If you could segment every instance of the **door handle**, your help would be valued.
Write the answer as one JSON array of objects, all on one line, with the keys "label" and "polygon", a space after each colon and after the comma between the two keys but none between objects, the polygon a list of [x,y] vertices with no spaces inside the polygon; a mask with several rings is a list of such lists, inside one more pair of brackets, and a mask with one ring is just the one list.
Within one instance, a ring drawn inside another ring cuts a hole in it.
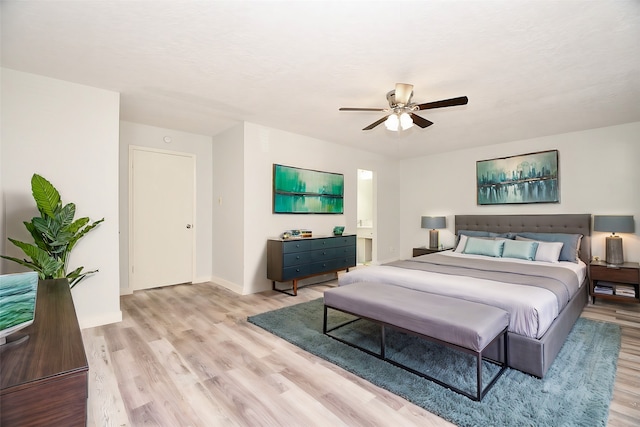
[{"label": "door handle", "polygon": [[186,227],[187,229],[191,229],[192,227],[192,225],[191,224],[187,224]]}]

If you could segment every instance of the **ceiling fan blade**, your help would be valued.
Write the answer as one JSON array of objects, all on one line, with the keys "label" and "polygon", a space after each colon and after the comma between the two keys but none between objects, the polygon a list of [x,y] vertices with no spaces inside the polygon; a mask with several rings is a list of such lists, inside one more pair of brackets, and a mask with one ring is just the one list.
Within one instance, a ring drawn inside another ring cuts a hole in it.
[{"label": "ceiling fan blade", "polygon": [[422,128],[426,128],[434,123],[430,121],[413,113],[410,113],[410,115],[415,125],[416,125]]},{"label": "ceiling fan blade", "polygon": [[375,122],[364,128],[362,129],[365,130],[370,130],[374,128],[385,121],[389,116],[388,115],[384,117]]},{"label": "ceiling fan blade", "polygon": [[339,108],[339,111],[383,111],[386,109],[380,108],[357,108],[347,107],[346,107]]},{"label": "ceiling fan blade", "polygon": [[432,102],[420,104],[416,106],[418,106],[420,110],[431,109],[437,108],[454,106],[461,105],[466,105],[468,102],[468,98],[465,96],[462,97],[452,98],[450,99]]},{"label": "ceiling fan blade", "polygon": [[395,102],[398,104],[407,105],[410,101],[413,94],[413,85],[401,83],[397,83],[395,89]]}]

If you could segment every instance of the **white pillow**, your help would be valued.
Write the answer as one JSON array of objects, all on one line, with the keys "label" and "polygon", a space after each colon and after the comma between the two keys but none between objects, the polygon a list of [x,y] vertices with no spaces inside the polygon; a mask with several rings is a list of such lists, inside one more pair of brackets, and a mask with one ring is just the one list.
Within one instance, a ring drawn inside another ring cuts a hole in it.
[{"label": "white pillow", "polygon": [[[535,261],[558,263],[560,254],[564,244],[561,242],[552,242],[536,241],[538,244],[538,246],[535,257]],[[531,241],[535,241],[535,240],[524,238],[516,235],[516,240]]]},{"label": "white pillow", "polygon": [[466,245],[468,237],[466,235],[462,234],[460,237],[458,244],[455,249],[454,252],[458,253],[462,253]]}]

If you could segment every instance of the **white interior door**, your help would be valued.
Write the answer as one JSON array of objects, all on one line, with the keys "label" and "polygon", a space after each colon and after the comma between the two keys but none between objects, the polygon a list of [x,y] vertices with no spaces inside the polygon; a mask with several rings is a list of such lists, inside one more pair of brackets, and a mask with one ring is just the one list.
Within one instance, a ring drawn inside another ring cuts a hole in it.
[{"label": "white interior door", "polygon": [[131,213],[130,228],[130,286],[134,290],[191,282],[193,278],[195,176],[195,156],[187,154],[131,147],[130,152],[131,177],[130,182],[130,209]]}]

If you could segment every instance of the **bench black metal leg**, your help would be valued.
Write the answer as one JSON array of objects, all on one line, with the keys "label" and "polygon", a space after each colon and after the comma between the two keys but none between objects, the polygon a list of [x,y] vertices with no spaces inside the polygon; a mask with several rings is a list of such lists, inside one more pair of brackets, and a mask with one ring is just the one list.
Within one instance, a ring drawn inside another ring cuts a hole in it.
[{"label": "bench black metal leg", "polygon": [[324,309],[323,326],[323,334],[326,334],[327,332],[327,312],[328,310],[326,305],[324,305]]},{"label": "bench black metal leg", "polygon": [[481,384],[481,365],[482,359],[481,352],[477,354],[479,358],[478,373],[478,396],[473,400],[481,401],[486,394],[497,381],[508,367],[508,332],[506,327],[501,334],[497,336],[494,340],[502,338],[504,342],[503,350],[504,362],[502,363],[500,371],[496,374],[486,387],[483,391],[482,389]]},{"label": "bench black metal leg", "polygon": [[482,397],[482,352],[477,353],[477,400],[480,401]]}]

